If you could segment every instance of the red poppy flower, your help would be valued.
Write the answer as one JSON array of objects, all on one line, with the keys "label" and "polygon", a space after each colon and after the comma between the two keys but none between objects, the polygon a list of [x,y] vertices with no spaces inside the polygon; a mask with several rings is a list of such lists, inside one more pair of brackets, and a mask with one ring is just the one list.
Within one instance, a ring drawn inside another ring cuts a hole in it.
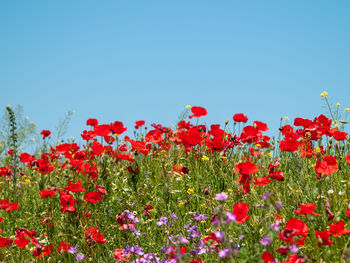
[{"label": "red poppy flower", "polygon": [[255,180],[254,184],[253,182],[254,186],[264,186],[268,185],[271,180],[266,177],[257,177],[259,178],[254,178],[254,182]]},{"label": "red poppy flower", "polygon": [[161,142],[163,138],[162,139],[162,135],[161,131],[157,130],[152,130],[150,131],[146,134],[145,139],[148,142],[153,143],[157,143]]},{"label": "red poppy flower", "polygon": [[68,251],[71,246],[70,244],[64,241],[63,241],[61,242],[60,243],[58,249],[58,253],[60,254],[62,250],[64,251]]},{"label": "red poppy flower", "polygon": [[346,157],[347,164],[350,165],[350,154],[347,154]]},{"label": "red poppy flower", "polygon": [[317,238],[318,240],[318,246],[329,245],[333,244],[334,242],[330,240],[329,239],[329,238],[331,234],[331,232],[329,231],[315,231],[316,240]]},{"label": "red poppy flower", "polygon": [[258,141],[262,138],[262,133],[256,127],[250,126],[245,126],[241,134],[240,138],[243,143],[252,143]]},{"label": "red poppy flower", "polygon": [[73,213],[77,210],[76,209],[74,206],[77,200],[73,198],[73,196],[62,191],[63,190],[57,189],[60,193],[60,205],[62,206],[61,211],[63,213],[70,212],[68,213]]},{"label": "red poppy flower", "polygon": [[87,120],[86,125],[90,126],[94,126],[93,127],[97,125],[98,125],[98,120],[93,118],[91,118]]},{"label": "red poppy flower", "polygon": [[236,218],[236,222],[239,224],[241,224],[245,222],[251,217],[246,214],[249,212],[249,205],[244,203],[238,202],[240,203],[236,203],[233,207],[233,214],[234,214]]},{"label": "red poppy flower", "polygon": [[100,201],[102,201],[101,193],[96,191],[91,191],[93,192],[86,193],[84,197],[84,200],[87,202],[95,204],[96,203]]},{"label": "red poppy flower", "polygon": [[350,233],[350,229],[346,229],[344,228],[345,224],[343,221],[338,221],[340,222],[335,222],[331,225],[332,224],[329,224],[331,235],[332,233],[334,237],[338,237],[344,234],[348,234]]},{"label": "red poppy flower", "polygon": [[97,230],[97,226],[94,227],[90,227],[86,232],[86,239],[88,240],[92,239],[93,240],[97,243],[100,244],[102,244],[108,241],[105,238],[104,240],[104,235],[98,232]]},{"label": "red poppy flower", "polygon": [[314,212],[312,212],[316,209],[316,205],[312,203],[301,204],[299,203],[300,210],[299,208],[299,210],[295,210],[294,212],[295,214],[304,215],[310,214],[315,215],[319,215],[318,213]]},{"label": "red poppy flower", "polygon": [[51,132],[48,130],[42,130],[40,134],[44,137],[41,138],[44,139],[49,136],[50,136]]},{"label": "red poppy flower", "polygon": [[246,123],[248,119],[248,117],[242,113],[238,113],[233,116],[233,120],[236,122],[241,122]]},{"label": "red poppy flower", "polygon": [[189,116],[190,120],[192,118],[199,118],[203,116],[207,116],[208,113],[206,109],[202,107],[197,106],[193,106],[192,108],[191,106],[191,111],[193,114]]},{"label": "red poppy flower", "polygon": [[84,192],[85,190],[82,186],[81,187],[82,183],[79,179],[76,183],[72,183],[72,181],[69,181],[69,186],[65,187],[66,192],[67,191],[74,192]]},{"label": "red poppy flower", "polygon": [[347,215],[350,219],[350,208],[348,210],[347,208],[345,215],[346,213],[346,217]]},{"label": "red poppy flower", "polygon": [[274,261],[273,255],[269,252],[265,251],[262,256],[262,260],[266,263],[268,262],[272,262],[273,263]]},{"label": "red poppy flower", "polygon": [[285,139],[280,142],[279,147],[281,150],[289,152],[292,152],[297,150],[300,144],[300,142],[296,140],[292,139]]},{"label": "red poppy flower", "polygon": [[130,255],[130,253],[126,253],[122,252],[125,250],[121,249],[115,249],[114,252],[114,259],[116,259],[118,263],[119,262],[125,262],[129,261]]},{"label": "red poppy flower", "polygon": [[[301,220],[294,218],[295,219],[290,219],[287,223],[285,229],[282,230],[279,234],[279,238],[284,241],[292,244],[295,241],[295,243],[300,246],[305,244],[305,240],[309,230],[308,226]],[[299,236],[303,236],[298,240],[296,242],[295,239],[293,238]]]},{"label": "red poppy flower", "polygon": [[297,256],[299,255],[293,254],[289,256],[287,260],[288,261],[284,261],[281,263],[304,263],[304,258],[302,257]]},{"label": "red poppy flower", "polygon": [[240,163],[236,163],[235,166],[235,173],[240,172],[241,174],[250,175],[256,173],[258,170],[255,165],[254,163],[248,162],[244,162]]},{"label": "red poppy flower", "polygon": [[19,247],[23,248],[28,244],[30,240],[23,237],[19,237],[15,239],[14,243]]},{"label": "red poppy flower", "polygon": [[5,210],[7,213],[14,210],[17,210],[19,207],[18,203],[14,202],[13,203],[9,203],[7,207],[6,206]]},{"label": "red poppy flower", "polygon": [[312,124],[312,121],[308,119],[300,118],[295,118],[294,122],[294,126],[303,126],[303,128],[306,128]]},{"label": "red poppy flower", "polygon": [[127,127],[124,127],[123,123],[118,121],[117,121],[112,124],[111,125],[111,129],[114,135],[115,134],[120,135],[126,131],[127,129]]},{"label": "red poppy flower", "polygon": [[42,192],[38,193],[42,196],[41,197],[45,198],[52,197],[56,195],[56,192],[52,190],[43,189]]},{"label": "red poppy flower", "polygon": [[7,247],[11,245],[12,244],[12,240],[10,238],[6,238],[0,237],[0,247]]},{"label": "red poppy flower", "polygon": [[20,161],[24,163],[29,163],[35,160],[30,154],[26,153],[22,153],[20,156]]},{"label": "red poppy flower", "polygon": [[96,190],[103,195],[107,195],[107,192],[105,187],[101,185],[96,185]]},{"label": "red poppy flower", "polygon": [[265,131],[264,132],[269,130],[269,129],[266,123],[265,123],[258,121],[254,121],[253,125],[259,130],[261,131]]},{"label": "red poppy flower", "polygon": [[136,121],[135,124],[135,129],[139,129],[138,128],[143,126],[144,124],[145,126],[145,121],[143,120],[138,120],[140,121]]},{"label": "red poppy flower", "polygon": [[335,156],[325,156],[322,161],[318,160],[315,167],[315,170],[317,174],[322,174],[326,176],[330,175],[335,172],[338,171],[338,167],[337,163],[336,158]]},{"label": "red poppy flower", "polygon": [[336,130],[338,131],[334,131],[332,135],[337,141],[346,140],[347,138],[348,133],[340,131]]}]

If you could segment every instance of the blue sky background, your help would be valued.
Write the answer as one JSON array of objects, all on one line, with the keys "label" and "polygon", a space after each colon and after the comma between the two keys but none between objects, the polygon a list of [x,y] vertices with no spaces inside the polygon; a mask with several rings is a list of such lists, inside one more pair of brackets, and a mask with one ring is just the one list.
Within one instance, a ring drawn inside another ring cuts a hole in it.
[{"label": "blue sky background", "polygon": [[350,105],[350,1],[306,1],[302,0],[290,1],[180,1],[78,1],[11,1],[0,1],[0,86],[1,96],[0,109],[4,110],[7,104],[23,105],[25,114],[37,124],[38,130],[53,129],[69,110],[76,110],[66,136],[79,137],[87,119],[93,117],[104,123],[122,121],[131,131],[136,120],[145,119],[148,125],[153,122],[169,125],[176,122],[187,104],[205,107],[209,113],[201,122],[222,124],[236,113],[242,112],[248,115],[250,122],[257,120],[267,122],[275,134],[282,116],[311,118],[327,112],[319,94],[326,90],[332,103],[340,102],[342,111]]}]

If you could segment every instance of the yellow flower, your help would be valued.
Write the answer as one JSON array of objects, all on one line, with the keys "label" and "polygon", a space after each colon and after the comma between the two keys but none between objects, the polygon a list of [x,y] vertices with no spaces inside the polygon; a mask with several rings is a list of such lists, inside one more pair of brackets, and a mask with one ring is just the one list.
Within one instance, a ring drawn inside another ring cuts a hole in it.
[{"label": "yellow flower", "polygon": [[181,200],[178,204],[178,206],[179,208],[183,206],[184,204],[183,200],[182,202]]},{"label": "yellow flower", "polygon": [[31,183],[32,182],[28,179],[25,179],[26,184],[27,183]]},{"label": "yellow flower", "polygon": [[207,207],[205,203],[202,203],[200,206],[203,208],[207,208]]},{"label": "yellow flower", "polygon": [[187,109],[191,109],[191,105],[187,105],[186,108]]},{"label": "yellow flower", "polygon": [[315,149],[316,153],[321,153],[321,151],[320,147],[316,147]]},{"label": "yellow flower", "polygon": [[338,102],[337,101],[336,106],[340,106],[340,103]]},{"label": "yellow flower", "polygon": [[270,158],[272,155],[272,153],[270,152],[267,154]]},{"label": "yellow flower", "polygon": [[194,193],[194,189],[193,188],[189,188],[187,191],[188,194],[190,195]]},{"label": "yellow flower", "polygon": [[202,223],[202,224],[206,222],[205,220],[201,220],[200,223]]},{"label": "yellow flower", "polygon": [[326,98],[328,95],[329,94],[325,91],[324,90],[321,94],[321,98],[322,97]]},{"label": "yellow flower", "polygon": [[332,189],[328,191],[328,194],[333,194],[334,193],[334,189],[333,191]]},{"label": "yellow flower", "polygon": [[208,157],[205,155],[203,155],[202,158],[203,161],[209,161],[209,157]]},{"label": "yellow flower", "polygon": [[286,116],[284,116],[285,121],[286,120],[288,120],[290,119]]},{"label": "yellow flower", "polygon": [[345,108],[346,113],[347,112],[350,111],[350,108]]}]

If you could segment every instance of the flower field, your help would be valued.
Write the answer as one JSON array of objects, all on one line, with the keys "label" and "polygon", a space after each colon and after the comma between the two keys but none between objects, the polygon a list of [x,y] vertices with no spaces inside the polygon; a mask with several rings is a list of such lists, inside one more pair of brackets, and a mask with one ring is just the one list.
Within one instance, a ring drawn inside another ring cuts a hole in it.
[{"label": "flower field", "polygon": [[[8,140],[12,148],[1,158],[0,177],[0,261],[7,262],[247,262],[350,262],[350,146],[348,134],[344,130],[345,118],[341,121],[339,112],[330,109],[330,116],[320,115],[312,119],[296,118],[288,123],[284,119],[275,139],[264,135],[269,129],[268,124],[258,121],[252,121],[242,113],[235,114],[223,125],[214,124],[207,126],[201,124],[208,111],[200,106],[188,106],[183,119],[172,128],[157,124],[146,125],[144,121],[136,121],[132,138],[126,135],[127,127],[120,121],[104,124],[95,119],[88,119],[81,136],[84,142],[80,145],[74,142],[51,145],[45,142],[52,136],[49,130],[42,130],[42,152],[34,154],[20,151],[16,143],[16,116],[9,109],[11,128],[11,133]],[[328,106],[327,93],[321,93],[323,98]]]}]

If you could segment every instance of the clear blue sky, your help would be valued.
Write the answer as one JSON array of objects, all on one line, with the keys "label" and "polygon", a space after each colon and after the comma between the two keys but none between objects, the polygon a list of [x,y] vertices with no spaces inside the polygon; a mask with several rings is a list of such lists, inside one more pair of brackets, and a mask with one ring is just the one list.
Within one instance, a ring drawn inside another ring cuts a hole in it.
[{"label": "clear blue sky", "polygon": [[248,115],[250,121],[258,120],[266,122],[276,132],[281,117],[312,117],[326,112],[319,94],[325,90],[333,103],[340,102],[342,110],[350,105],[350,1],[299,0],[295,1],[181,1],[92,1],[88,0],[62,1],[11,1],[0,1],[0,85],[1,97],[0,108],[4,110],[7,104],[23,105],[25,114],[37,124],[39,131],[43,129],[53,129],[69,110],[76,110],[66,136],[78,138],[85,127],[86,119],[93,117],[105,123],[123,121],[131,131],[135,120],[144,119],[148,125],[153,122],[169,125],[175,122],[187,104],[205,107],[209,113],[202,121],[208,124],[217,123],[222,124],[235,113],[242,112]]}]

